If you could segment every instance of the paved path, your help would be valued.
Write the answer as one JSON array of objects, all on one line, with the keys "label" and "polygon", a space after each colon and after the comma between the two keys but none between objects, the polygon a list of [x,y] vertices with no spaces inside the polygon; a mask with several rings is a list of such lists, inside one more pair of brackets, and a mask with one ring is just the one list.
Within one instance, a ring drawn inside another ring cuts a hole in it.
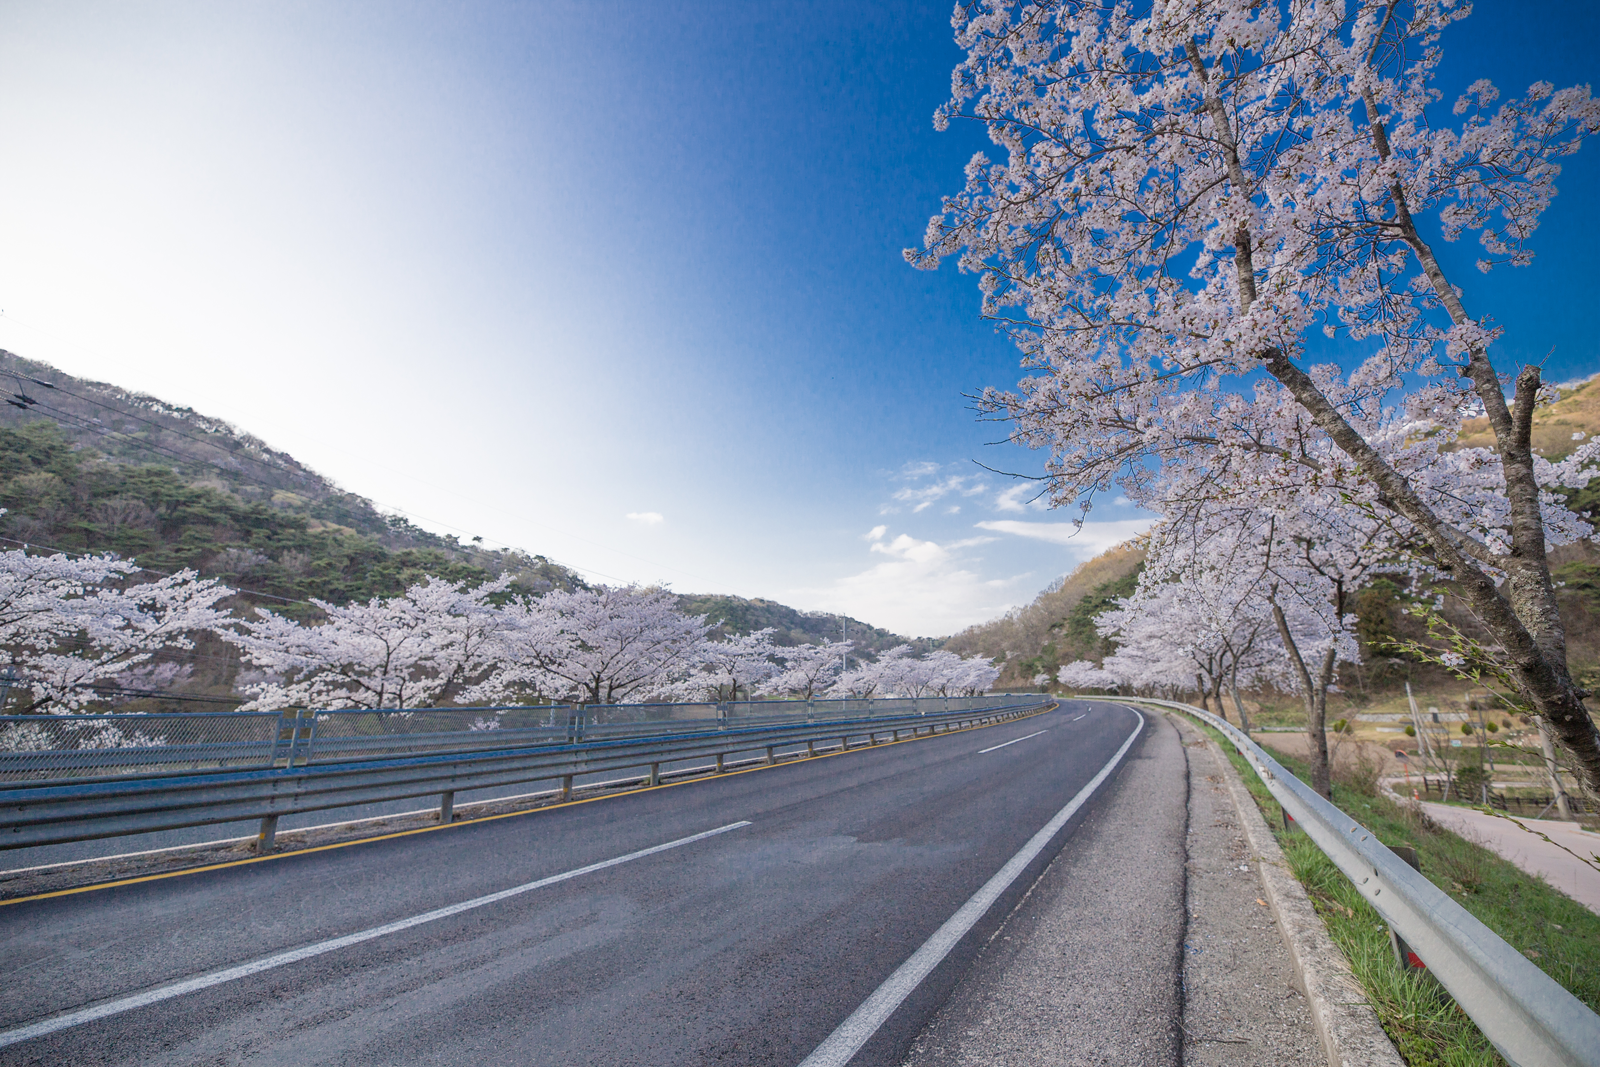
[{"label": "paved path", "polygon": [[[1129,738],[1140,718],[1123,706],[1070,702],[1056,712],[983,730],[930,738],[420,834],[74,895],[0,905],[0,1064],[604,1064],[796,1065],[816,1049],[1085,787]],[[1181,841],[1182,805],[1151,810],[1114,775],[1047,843],[848,1062],[893,1065],[969,968],[973,957],[1062,847],[1074,853],[1080,823],[1109,808],[1132,811],[1141,832]],[[1170,866],[1117,885],[1127,944],[1166,938],[1164,988],[1178,988],[1171,918],[1182,875]],[[1175,1026],[1172,998],[1151,1005],[1157,1017],[1132,1019],[1113,991],[1078,982],[1086,1042],[1115,1049],[1120,1026],[1164,1034]],[[4,1032],[78,1011],[143,1004],[9,1045]],[[1125,952],[1101,927],[1085,927],[1078,951],[1084,959]],[[1144,728],[1120,774],[1143,759],[1153,733]]]},{"label": "paved path", "polygon": [[[1439,824],[1482,844],[1529,873],[1540,875],[1553,886],[1595,912],[1600,914],[1600,872],[1586,865],[1569,853],[1504,819],[1469,809],[1433,802],[1423,802],[1423,808]],[[1600,834],[1587,831],[1573,823],[1517,817],[1518,822],[1543,833],[1573,852],[1586,857],[1600,853]]]}]

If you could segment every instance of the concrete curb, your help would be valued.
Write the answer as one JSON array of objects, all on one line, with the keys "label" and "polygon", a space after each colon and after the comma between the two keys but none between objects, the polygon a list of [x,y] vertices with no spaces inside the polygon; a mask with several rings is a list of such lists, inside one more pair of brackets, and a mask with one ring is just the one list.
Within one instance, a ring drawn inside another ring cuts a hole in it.
[{"label": "concrete curb", "polygon": [[1228,756],[1215,742],[1182,716],[1176,716],[1183,731],[1199,736],[1216,755],[1245,833],[1266,899],[1276,919],[1330,1067],[1405,1067],[1405,1063],[1383,1030],[1340,949],[1334,944],[1299,881],[1292,874],[1272,833]]}]

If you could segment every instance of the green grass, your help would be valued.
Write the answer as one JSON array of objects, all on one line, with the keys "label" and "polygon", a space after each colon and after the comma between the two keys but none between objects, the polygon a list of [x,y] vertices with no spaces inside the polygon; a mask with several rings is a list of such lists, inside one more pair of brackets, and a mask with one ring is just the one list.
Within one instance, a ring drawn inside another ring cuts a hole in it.
[{"label": "green grass", "polygon": [[[1592,1009],[1600,1010],[1600,916],[1499,856],[1438,826],[1426,817],[1375,793],[1372,776],[1356,774],[1334,782],[1334,804],[1387,844],[1417,847],[1423,874]],[[1292,871],[1301,882],[1402,1056],[1413,1067],[1461,1067],[1504,1063],[1485,1038],[1430,974],[1403,972],[1395,963],[1385,923],[1350,882],[1304,834],[1283,832],[1281,809],[1247,762],[1216,732],[1202,726],[1223,747],[1272,827]],[[1274,753],[1278,763],[1304,780],[1309,776],[1304,762]]]}]

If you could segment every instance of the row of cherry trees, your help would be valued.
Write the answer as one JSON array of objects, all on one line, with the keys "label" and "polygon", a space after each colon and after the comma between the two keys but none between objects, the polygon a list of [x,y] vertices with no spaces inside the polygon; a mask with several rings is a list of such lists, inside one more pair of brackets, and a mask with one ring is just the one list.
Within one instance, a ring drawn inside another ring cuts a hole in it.
[{"label": "row of cherry trees", "polygon": [[305,626],[263,609],[222,633],[263,676],[248,683],[253,707],[408,707],[442,702],[505,703],[554,698],[594,704],[648,701],[718,701],[756,696],[912,696],[972,694],[988,689],[1000,672],[990,662],[937,651],[919,659],[902,645],[846,671],[851,642],[778,646],[770,629],[718,638],[705,618],[680,612],[673,594],[661,589],[610,586],[574,592],[553,591],[536,598],[511,597],[505,580],[473,586],[431,579],[397,597],[341,607],[317,602],[327,617],[321,625]]},{"label": "row of cherry trees", "polygon": [[[1051,500],[1085,507],[1109,489],[1164,515],[1146,582],[1107,622],[1123,645],[1103,670],[1149,681],[1198,676],[1209,693],[1252,675],[1289,675],[1305,695],[1315,741],[1338,662],[1356,654],[1349,632],[1350,595],[1387,567],[1441,579],[1482,626],[1483,648],[1523,703],[1569,748],[1589,790],[1600,795],[1600,735],[1570,671],[1547,550],[1589,530],[1552,495],[1585,483],[1600,447],[1588,442],[1553,464],[1531,448],[1534,411],[1552,397],[1536,364],[1505,373],[1490,361],[1500,330],[1470,309],[1488,281],[1470,282],[1434,244],[1477,236],[1479,272],[1531,262],[1528,242],[1555,195],[1561,160],[1600,128],[1600,106],[1586,85],[1560,89],[1540,81],[1506,103],[1482,80],[1444,110],[1434,82],[1444,35],[1471,7],[1451,0],[1191,0],[1187,3],[972,0],[953,17],[964,58],[936,125],[962,118],[985,126],[999,154],[975,156],[909,260],[930,269],[949,256],[980,277],[984,313],[1006,325],[1032,373],[1015,392],[986,391],[982,406],[1013,423],[1013,440],[1044,450]],[[1464,422],[1486,421],[1493,447],[1459,448]]]},{"label": "row of cherry trees", "polygon": [[234,591],[190,571],[149,581],[134,564],[108,556],[37,555],[15,549],[0,553],[0,646],[10,651],[9,681],[34,697],[24,710],[71,711],[129,690],[129,681],[151,677],[152,658],[165,649],[193,649],[193,633],[210,630],[241,650],[246,707],[397,708],[453,703],[509,703],[550,699],[597,703],[724,700],[758,694],[791,697],[957,695],[986,691],[1000,672],[988,662],[938,651],[918,659],[903,645],[845,670],[853,646],[848,641],[786,647],[773,644],[771,630],[720,638],[704,617],[685,615],[667,590],[626,587],[547,593],[537,599],[515,595],[509,577],[476,585],[429,578],[396,597],[346,605],[314,601],[325,620],[310,626],[260,608],[241,618],[216,606]]}]

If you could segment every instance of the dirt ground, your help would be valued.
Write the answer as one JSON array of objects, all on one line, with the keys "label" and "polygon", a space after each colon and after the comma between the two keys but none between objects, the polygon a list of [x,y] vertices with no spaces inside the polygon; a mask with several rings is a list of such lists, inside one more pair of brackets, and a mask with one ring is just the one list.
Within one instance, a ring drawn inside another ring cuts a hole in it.
[{"label": "dirt ground", "polygon": [[[1356,768],[1364,757],[1377,765],[1382,777],[1404,776],[1410,770],[1413,774],[1421,772],[1421,764],[1412,758],[1410,768],[1407,761],[1395,758],[1395,752],[1403,747],[1398,744],[1391,746],[1377,742],[1354,739],[1330,739],[1329,745],[1331,762],[1335,772]],[[1308,758],[1309,740],[1304,732],[1286,733],[1257,732],[1251,735],[1263,748],[1304,760]]]}]

